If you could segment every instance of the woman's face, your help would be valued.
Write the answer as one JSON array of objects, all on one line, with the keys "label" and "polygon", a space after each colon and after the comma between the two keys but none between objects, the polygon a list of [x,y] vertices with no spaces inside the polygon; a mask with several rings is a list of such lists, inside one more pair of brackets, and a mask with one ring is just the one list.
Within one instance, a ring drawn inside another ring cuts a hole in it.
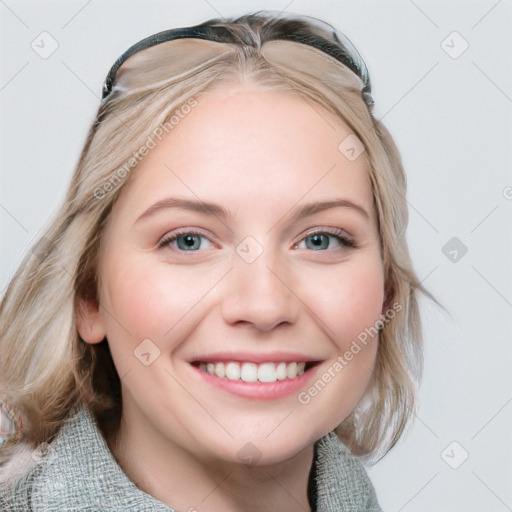
[{"label": "woman's face", "polygon": [[320,106],[292,94],[244,86],[223,87],[197,99],[198,103],[145,158],[133,173],[114,206],[105,229],[100,258],[99,311],[90,305],[79,322],[82,337],[93,344],[106,336],[122,385],[124,422],[141,436],[152,436],[203,459],[242,462],[249,460],[271,463],[289,459],[337,426],[352,411],[370,380],[377,350],[377,337],[347,358],[345,354],[365,329],[373,327],[383,310],[384,280],[370,181],[364,153],[356,159],[350,147],[349,127]]}]

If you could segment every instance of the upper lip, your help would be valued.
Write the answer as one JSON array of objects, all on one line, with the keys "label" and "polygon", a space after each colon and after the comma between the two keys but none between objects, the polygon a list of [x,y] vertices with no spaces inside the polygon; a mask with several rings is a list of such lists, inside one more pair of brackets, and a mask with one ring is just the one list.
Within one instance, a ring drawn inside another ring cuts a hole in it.
[{"label": "upper lip", "polygon": [[283,352],[255,353],[253,352],[238,352],[234,353],[214,353],[202,355],[194,358],[190,361],[191,363],[206,362],[216,363],[219,362],[240,362],[238,363],[250,362],[258,364],[269,362],[277,363],[282,362],[290,363],[291,362],[298,362],[313,363],[321,361],[316,357],[311,357],[303,354]]}]

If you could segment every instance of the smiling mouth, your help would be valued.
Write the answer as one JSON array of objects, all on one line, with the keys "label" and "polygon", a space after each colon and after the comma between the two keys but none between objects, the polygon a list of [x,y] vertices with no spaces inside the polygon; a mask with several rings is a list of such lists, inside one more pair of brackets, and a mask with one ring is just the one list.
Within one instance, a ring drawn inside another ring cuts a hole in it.
[{"label": "smiling mouth", "polygon": [[215,377],[236,381],[251,383],[259,382],[264,383],[274,383],[280,381],[292,380],[298,378],[316,363],[310,362],[267,362],[259,364],[251,362],[215,362],[197,361],[192,364],[201,370]]}]

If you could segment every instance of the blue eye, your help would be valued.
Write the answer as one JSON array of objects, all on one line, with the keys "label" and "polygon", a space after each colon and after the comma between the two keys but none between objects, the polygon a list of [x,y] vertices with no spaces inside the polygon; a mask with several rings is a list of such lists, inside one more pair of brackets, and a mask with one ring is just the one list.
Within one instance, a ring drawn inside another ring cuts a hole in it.
[{"label": "blue eye", "polygon": [[180,251],[192,252],[212,247],[212,243],[204,236],[198,233],[192,232],[185,232],[172,235],[163,239],[159,244],[160,247],[168,246]]},{"label": "blue eye", "polygon": [[328,249],[331,244],[331,237],[325,234],[315,234],[307,237],[305,239],[306,248],[314,250],[323,250]]},{"label": "blue eye", "polygon": [[324,231],[320,231],[308,235],[300,242],[296,246],[296,248],[304,248],[315,251],[324,251],[328,249],[337,249],[344,246],[347,247],[355,247],[355,244],[340,231],[336,234]]}]

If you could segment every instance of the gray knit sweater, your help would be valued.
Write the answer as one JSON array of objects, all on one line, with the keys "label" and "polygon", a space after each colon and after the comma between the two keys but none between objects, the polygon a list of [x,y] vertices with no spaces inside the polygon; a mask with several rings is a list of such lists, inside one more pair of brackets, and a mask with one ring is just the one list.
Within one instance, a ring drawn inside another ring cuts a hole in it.
[{"label": "gray knit sweater", "polygon": [[[37,463],[27,477],[0,490],[0,510],[7,512],[64,512],[68,511],[109,512],[119,511],[156,512],[175,512],[171,508],[140,489],[127,477],[112,455],[96,422],[84,407],[72,414],[48,449],[45,455],[37,459]],[[377,500],[374,489],[361,463],[353,457],[333,432],[318,441],[316,453],[316,480],[317,512],[382,512]]]}]

